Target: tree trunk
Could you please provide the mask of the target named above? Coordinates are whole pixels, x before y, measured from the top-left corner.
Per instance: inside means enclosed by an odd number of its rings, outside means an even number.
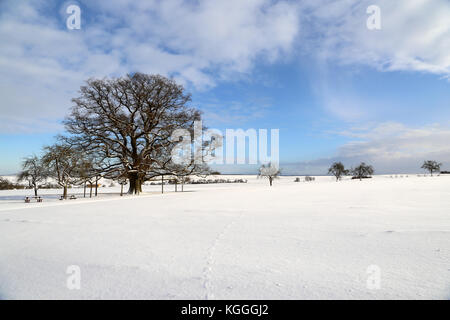
[[[63,198],[66,199],[67,199],[67,195],[68,189],[67,185],[64,185],[63,190]]]
[[[96,176],[95,194],[95,197],[97,197],[98,193],[98,182],[99,180]]]
[[[272,178],[270,176],[269,179],[270,186],[272,186]]]
[[[91,182],[90,185],[90,198],[92,198],[92,187],[93,187]]]
[[[36,186],[34,188],[34,193],[37,198],[37,192],[38,190]]]
[[[164,177],[162,174],[161,192],[164,193]]]
[[[84,191],[83,196],[85,199],[86,195],[86,184],[87,184],[85,180],[84,185]]]
[[[128,175],[129,180],[130,184],[128,192],[128,194],[139,194],[141,191],[142,193],[142,181],[138,178],[138,174],[133,172]]]

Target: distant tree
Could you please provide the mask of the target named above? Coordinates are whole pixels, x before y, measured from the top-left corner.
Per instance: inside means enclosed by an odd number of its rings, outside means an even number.
[[[424,162],[421,168],[426,170],[430,172],[431,175],[433,175],[433,172],[439,172],[442,165],[442,163],[438,163],[437,161],[427,160],[429,161],[424,161]]]
[[[4,178],[0,177],[0,190],[6,190],[13,189],[13,186],[11,182]]]
[[[95,182],[95,187],[97,191],[97,180],[98,172],[95,167],[93,158],[84,158],[84,157],[80,159],[78,168],[74,171],[79,183],[83,185],[84,191],[84,197],[86,197],[86,188],[89,183],[90,191],[90,199],[92,196],[93,188]]]
[[[372,166],[370,165],[368,165],[363,162],[360,165],[351,170],[351,172],[354,178],[362,180],[363,178],[367,178],[374,174],[374,170]]]
[[[349,170],[346,170],[344,165],[340,162],[336,162],[332,164],[328,171],[328,174],[332,174],[336,177],[336,181],[339,181],[342,177],[343,175],[347,175],[349,172]]]
[[[43,182],[47,179],[48,175],[48,171],[43,164],[41,159],[34,155],[29,157],[25,158],[22,164],[22,170],[17,177],[19,182],[22,181],[28,181],[29,187],[34,189],[35,196],[39,195],[38,194],[39,184]]]
[[[5,190],[20,189],[24,189],[24,186],[19,184],[15,183],[12,182],[7,179],[0,177],[0,190]]]
[[[55,179],[59,186],[63,188],[63,195],[64,199],[67,199],[67,192],[69,185],[77,183],[79,176],[79,169],[83,161],[82,153],[77,149],[72,146],[61,143],[57,143],[55,144],[44,148],[45,153],[42,159],[43,165],[48,167],[49,176]]]
[[[278,178],[279,174],[280,176],[281,170],[277,167],[279,166],[274,165],[271,163],[270,162],[267,166],[263,164],[259,169],[259,172],[258,177],[264,177],[269,179],[269,183],[271,187],[274,179]]]
[[[90,197],[92,197],[92,185],[94,185],[95,189],[95,197],[99,196],[98,195],[98,191],[99,183],[100,179],[104,176],[104,171],[102,167],[102,160],[99,158],[97,154],[90,154],[86,159],[86,160],[88,164],[88,173],[90,177],[90,185],[91,189],[90,193]]]

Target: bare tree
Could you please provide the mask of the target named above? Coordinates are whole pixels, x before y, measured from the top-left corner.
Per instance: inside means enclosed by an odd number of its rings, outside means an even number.
[[[55,179],[59,186],[63,187],[63,195],[64,199],[67,199],[67,194],[68,186],[77,182],[78,171],[82,163],[83,158],[81,152],[72,146],[58,143],[51,146],[48,146],[44,148],[45,153],[42,159],[43,165],[47,166],[49,171],[49,176]]]
[[[430,172],[431,176],[433,175],[433,172],[440,172],[440,169],[442,165],[442,163],[438,163],[437,161],[427,160],[429,161],[424,161],[424,162],[421,168],[426,170]]]
[[[271,163],[267,164],[269,165],[264,165],[264,164],[259,168],[259,172],[258,177],[264,177],[269,179],[269,183],[271,187],[274,179],[278,178],[279,174],[280,176],[281,171],[277,166]]]
[[[48,176],[48,172],[42,162],[37,156],[34,155],[29,157],[25,158],[22,164],[22,170],[18,176],[18,181],[27,181],[30,188],[31,186],[34,190],[35,197],[38,193],[39,183],[44,182]]]
[[[7,179],[0,177],[0,190],[7,190],[20,189],[24,189],[24,186],[19,184],[15,183],[12,182]]]
[[[343,175],[347,175],[349,172],[349,170],[346,170],[344,165],[340,162],[336,162],[332,164],[328,171],[328,174],[332,174],[336,177],[336,181],[342,180],[341,179]]]
[[[368,178],[372,175],[374,174],[374,170],[372,166],[370,165],[368,165],[363,162],[360,165],[352,169],[351,172],[352,174],[355,179],[359,179],[360,181],[364,178]]]
[[[87,81],[86,85],[81,87],[79,97],[72,100],[74,104],[70,115],[65,121],[65,125],[70,135],[70,139],[88,153],[95,153],[101,160],[103,173],[124,171],[129,183],[129,193],[139,193],[143,182],[155,176],[160,176],[170,172],[171,150],[177,142],[170,139],[174,129],[183,129],[192,130],[195,121],[200,120],[200,111],[188,106],[191,99],[190,95],[185,93],[183,87],[177,84],[173,80],[157,75],[149,75],[136,73],[122,78],[106,79],[100,80],[92,79]]]
[[[84,193],[83,197],[86,197],[86,188],[89,183],[89,197],[92,198],[93,186],[95,181],[95,186],[97,189],[97,180],[98,172],[94,165],[94,160],[91,158],[81,158],[79,164],[78,168],[76,168],[75,173],[76,177],[78,178],[78,182],[83,185]]]

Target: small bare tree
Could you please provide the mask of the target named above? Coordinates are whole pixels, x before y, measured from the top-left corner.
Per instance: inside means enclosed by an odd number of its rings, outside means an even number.
[[[274,179],[278,178],[279,174],[280,176],[281,171],[277,166],[271,163],[267,164],[269,165],[264,165],[264,164],[259,168],[259,172],[258,177],[264,177],[269,179],[269,183],[271,187]]]
[[[45,153],[42,159],[43,164],[49,169],[49,176],[55,179],[59,186],[63,187],[63,195],[64,199],[67,199],[67,194],[68,186],[77,182],[77,173],[82,163],[82,154],[76,149],[68,145],[58,143],[51,146],[48,146],[44,148]]]
[[[440,172],[440,168],[442,165],[442,163],[438,163],[437,161],[427,160],[429,161],[424,161],[424,162],[421,168],[426,170],[430,172],[431,176],[433,175],[433,172]]]
[[[96,191],[97,189],[97,180],[98,172],[94,166],[94,160],[89,158],[81,159],[78,167],[75,171],[75,175],[76,175],[79,181],[83,185],[84,191],[84,197],[86,197],[86,188],[88,183],[90,190],[89,197],[92,198],[93,187],[95,182]]]
[[[18,176],[18,181],[28,181],[29,187],[34,189],[35,197],[38,193],[39,183],[45,182],[48,176],[48,172],[42,162],[37,156],[34,155],[29,157],[25,158],[22,164],[22,170]]]
[[[342,180],[341,179],[343,175],[347,175],[349,172],[349,170],[346,170],[344,165],[340,162],[336,162],[332,164],[328,171],[328,174],[332,174],[336,177],[336,181]]]
[[[364,178],[368,178],[372,175],[374,174],[374,170],[372,166],[370,165],[368,165],[363,162],[360,165],[351,170],[352,174],[355,179],[359,179],[360,181]]]

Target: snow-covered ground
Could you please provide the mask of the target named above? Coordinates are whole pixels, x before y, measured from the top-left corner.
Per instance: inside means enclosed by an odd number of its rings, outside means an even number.
[[[248,184],[185,185],[185,192],[173,192],[174,186],[166,186],[166,194],[159,194],[160,186],[145,186],[143,195],[119,197],[119,188],[100,188],[101,195],[97,199],[57,200],[59,190],[43,190],[44,202],[25,204],[23,198],[30,190],[0,191],[0,299],[39,299],[44,298],[81,299],[132,298],[167,299],[390,299],[450,299],[450,176],[424,177],[411,176],[401,178],[379,176],[363,181],[344,180],[336,184],[331,177],[317,177],[316,181],[295,183],[293,177],[282,177],[270,188],[267,181],[248,175]],[[66,280],[75,276],[66,273],[69,266],[79,266],[81,289],[69,290]],[[80,194],[81,190],[71,189],[71,193]],[[377,290],[377,271],[381,285]]]

